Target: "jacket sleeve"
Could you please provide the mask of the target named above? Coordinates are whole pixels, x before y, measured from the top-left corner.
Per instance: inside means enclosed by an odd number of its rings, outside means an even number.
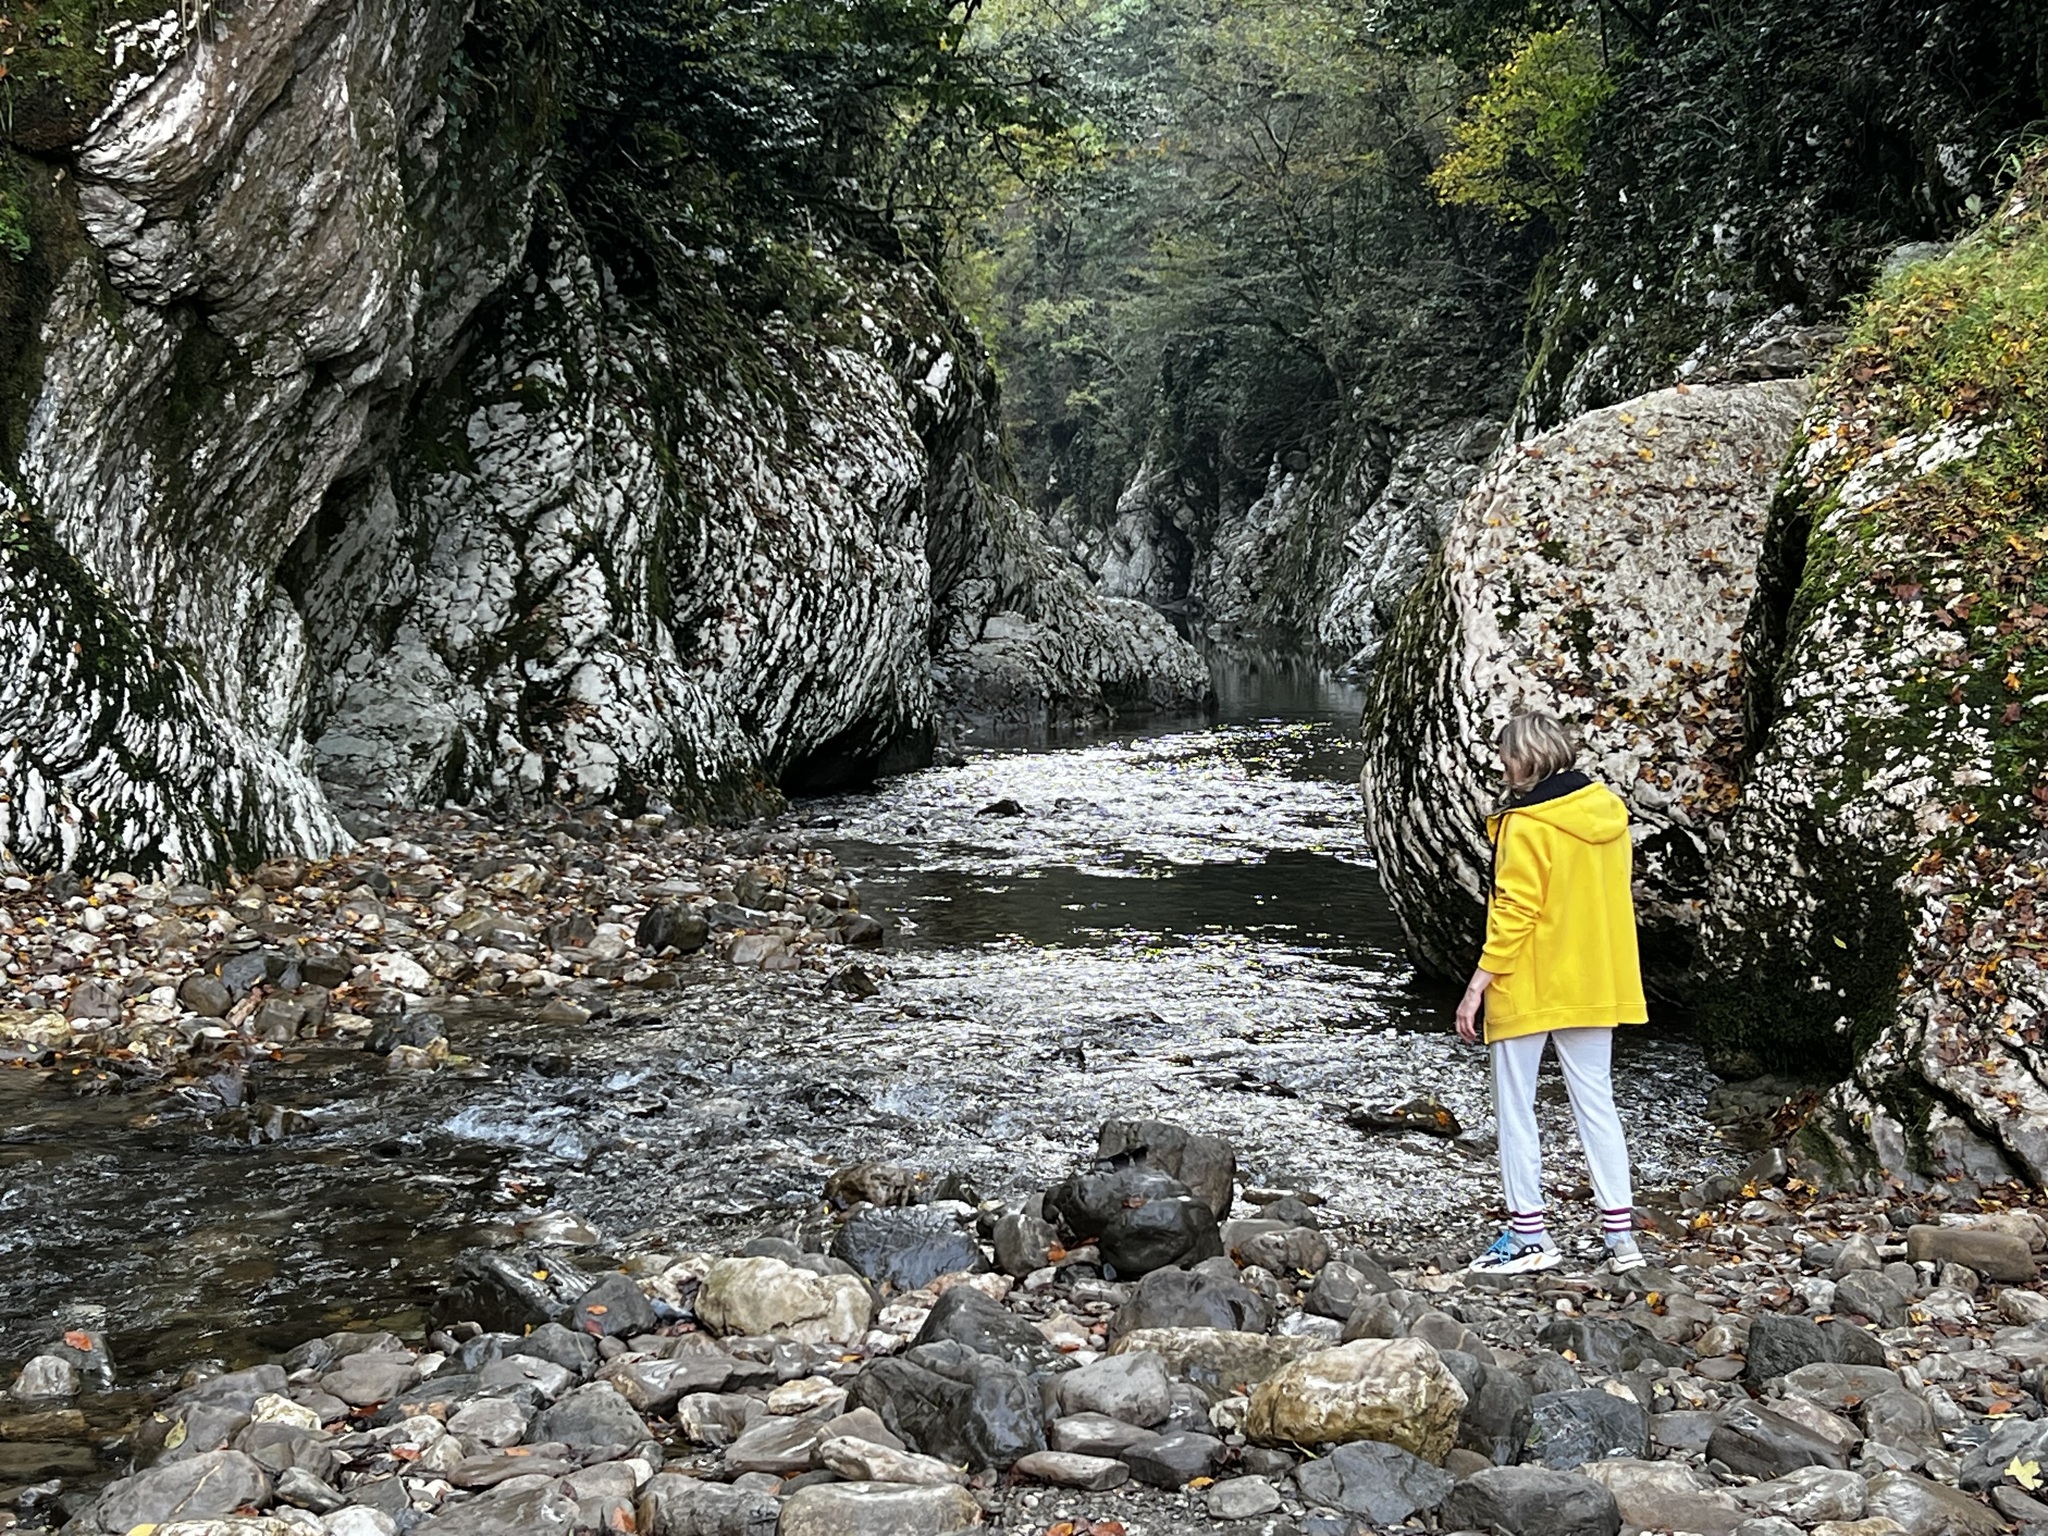
[[[1510,974],[1519,967],[1547,895],[1549,864],[1544,839],[1522,825],[1524,818],[1508,814],[1499,825],[1493,888],[1488,905],[1486,937],[1478,968],[1497,975]]]

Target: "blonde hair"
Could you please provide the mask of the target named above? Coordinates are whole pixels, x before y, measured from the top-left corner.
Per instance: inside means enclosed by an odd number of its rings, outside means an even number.
[[[1554,715],[1540,711],[1527,711],[1514,715],[1501,730],[1497,744],[1504,764],[1509,789],[1518,793],[1530,789],[1547,778],[1572,767],[1576,759],[1576,748],[1568,728]]]

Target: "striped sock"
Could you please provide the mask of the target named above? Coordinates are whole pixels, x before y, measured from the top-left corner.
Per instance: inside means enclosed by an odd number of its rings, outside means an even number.
[[[1547,1234],[1545,1212],[1541,1209],[1531,1212],[1511,1212],[1510,1230],[1524,1247],[1547,1242]]]
[[[1603,1238],[1611,1242],[1616,1238],[1631,1235],[1633,1231],[1633,1213],[1631,1208],[1610,1209],[1601,1208]]]

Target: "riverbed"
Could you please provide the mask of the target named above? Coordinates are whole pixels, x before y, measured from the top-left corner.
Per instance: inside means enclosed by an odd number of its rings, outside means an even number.
[[[1450,1033],[1450,995],[1415,983],[1359,831],[1355,689],[1303,668],[1225,666],[1215,715],[1066,740],[996,742],[868,793],[800,803],[764,834],[829,845],[893,932],[869,969],[880,991],[860,1001],[810,975],[746,974],[703,960],[681,982],[583,1024],[543,1023],[532,1009],[496,1002],[447,1012],[459,1064],[433,1074],[391,1075],[360,1050],[309,1046],[250,1075],[241,1107],[174,1091],[79,1093],[25,1073],[0,1074],[0,1361],[16,1361],[58,1321],[105,1319],[122,1377],[135,1384],[208,1355],[239,1364],[332,1328],[373,1323],[415,1333],[447,1305],[445,1283],[460,1248],[505,1239],[522,1215],[568,1205],[616,1236],[645,1229],[672,1246],[709,1246],[813,1222],[825,1174],[856,1159],[899,1161],[993,1197],[1043,1187],[1092,1151],[1096,1127],[1109,1116],[1166,1117],[1234,1141],[1245,1181],[1313,1192],[1333,1225],[1392,1244],[1454,1255],[1484,1238],[1496,1200],[1483,1055]],[[1687,1038],[1653,1028],[1624,1034],[1616,1083],[1644,1190],[1668,1189],[1731,1165],[1702,1114],[1711,1079]],[[1467,1127],[1459,1139],[1354,1130],[1345,1113],[1434,1093]],[[1589,1227],[1561,1091],[1551,1079],[1543,1092],[1561,1225]]]

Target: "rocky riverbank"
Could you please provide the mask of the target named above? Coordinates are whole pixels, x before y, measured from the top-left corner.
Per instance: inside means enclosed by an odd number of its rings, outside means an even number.
[[[1263,1536],[1347,1536],[1396,1526],[1574,1536],[1671,1529],[1738,1536],[1974,1536],[2048,1523],[2041,1501],[2048,1307],[2038,1276],[2048,1225],[2019,1189],[1884,1199],[1818,1196],[1766,1150],[1745,1174],[1688,1191],[1684,1214],[1647,1235],[1655,1265],[1624,1280],[1570,1266],[1547,1275],[1481,1282],[1454,1271],[1461,1255],[1396,1250],[1319,1229],[1317,1191],[1240,1188],[1228,1144],[1155,1122],[1105,1125],[1096,1163],[1026,1203],[991,1202],[884,1164],[840,1169],[824,1186],[834,1222],[765,1233],[731,1255],[681,1251],[652,1230],[608,1241],[566,1212],[536,1213],[507,1250],[472,1250],[450,1303],[470,1311],[421,1340],[361,1331],[310,1339],[278,1360],[231,1372],[200,1362],[126,1432],[96,1446],[113,1477],[42,1480],[17,1494],[13,1528],[172,1536],[485,1536],[499,1532],[639,1531],[654,1536],[937,1536],[984,1526],[1045,1536],[1256,1531]],[[76,1326],[24,1365],[0,1416],[0,1439],[17,1451],[93,1438],[80,1405],[119,1376],[102,1333]]]
[[[207,1062],[216,1091],[232,1091],[233,1068],[314,1039],[359,1038],[395,1070],[430,1069],[449,1058],[438,1007],[492,997],[524,999],[548,1018],[577,1023],[673,988],[682,968],[719,962],[766,971],[814,971],[855,995],[871,995],[877,984],[848,952],[881,944],[884,933],[830,857],[785,835],[672,826],[661,814],[624,818],[602,809],[529,821],[361,806],[351,816],[363,839],[347,857],[316,862],[281,858],[219,888],[114,875],[0,878],[0,1065],[57,1067],[90,1084],[157,1080]]]

